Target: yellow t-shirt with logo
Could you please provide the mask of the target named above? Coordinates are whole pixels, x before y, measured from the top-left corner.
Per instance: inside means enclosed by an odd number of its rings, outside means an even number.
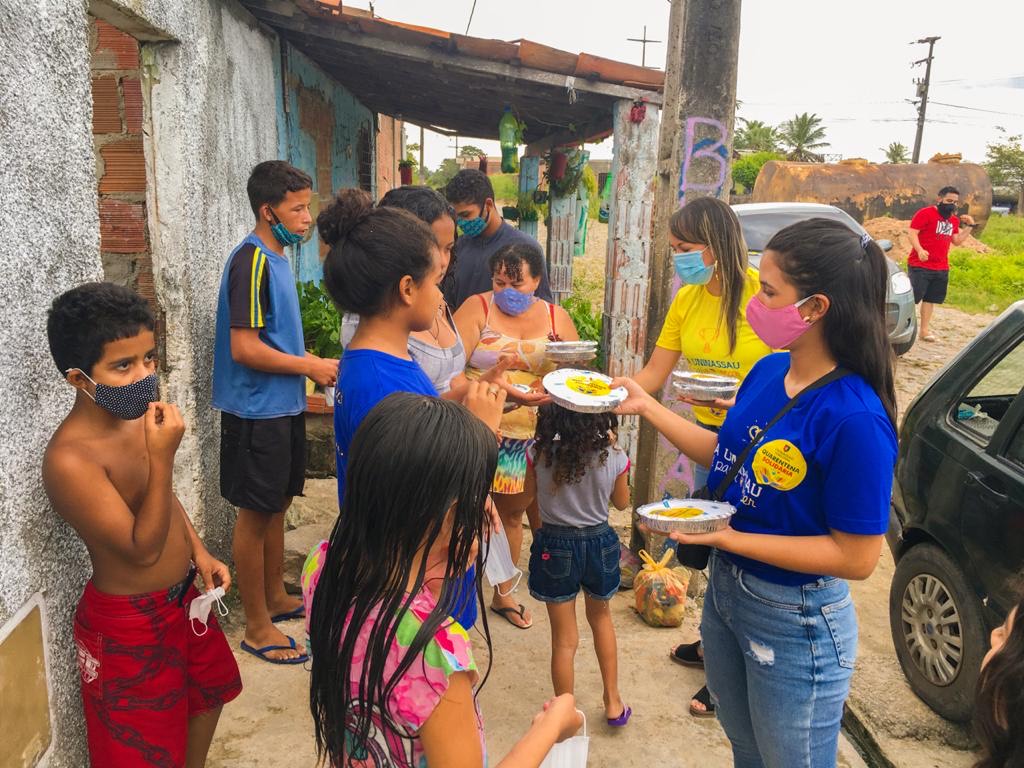
[[[740,303],[740,317],[737,324],[737,339],[735,348],[730,354],[728,329],[724,318],[720,318],[721,297],[711,295],[704,285],[687,285],[680,288],[672,302],[657,341],[657,346],[680,353],[688,370],[730,376],[743,380],[754,364],[772,351],[754,332],[746,321],[745,308],[748,302],[759,290],[758,270],[748,267],[743,294]],[[703,407],[694,407],[694,414],[700,423],[717,427],[724,423],[725,411]]]

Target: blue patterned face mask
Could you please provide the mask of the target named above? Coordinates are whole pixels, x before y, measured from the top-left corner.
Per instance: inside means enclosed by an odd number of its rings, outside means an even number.
[[[462,234],[472,238],[478,237],[483,232],[487,225],[489,218],[489,212],[485,204],[483,209],[486,215],[470,219],[458,218],[457,222]]]
[[[710,281],[715,269],[715,264],[705,265],[703,259],[703,250],[673,254],[673,262],[676,273],[684,284],[693,285],[704,285]]]
[[[297,244],[304,240],[304,236],[289,231],[281,222],[275,213],[267,206],[276,223],[271,226],[271,230],[276,240],[283,246],[289,246]]]
[[[70,368],[66,373],[78,369],[95,387],[95,396],[83,390],[99,406],[113,415],[125,420],[133,420],[142,417],[148,409],[149,404],[157,399],[158,376],[154,373],[130,384],[121,386],[114,386],[97,383],[80,369]]]
[[[533,292],[526,293],[518,290],[512,287],[508,287],[500,291],[495,291],[493,294],[494,302],[501,311],[509,315],[516,316],[521,314],[531,307],[536,298]]]

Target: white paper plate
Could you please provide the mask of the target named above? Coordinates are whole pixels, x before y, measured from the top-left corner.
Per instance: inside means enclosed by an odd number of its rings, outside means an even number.
[[[612,410],[627,398],[627,391],[623,388],[610,389],[611,377],[591,371],[568,368],[564,368],[549,373],[543,379],[544,388],[551,396],[555,403],[570,410],[581,412],[598,413]]]
[[[641,506],[636,510],[644,525],[649,529],[663,533],[679,532],[684,533],[711,533],[725,528],[736,510],[731,504],[698,499],[676,498],[669,498],[662,501]]]

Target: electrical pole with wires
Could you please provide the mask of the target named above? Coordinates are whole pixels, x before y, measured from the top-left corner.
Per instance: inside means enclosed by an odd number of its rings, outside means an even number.
[[[920,39],[913,44],[929,44],[928,56],[924,59],[915,62],[911,65],[915,67],[923,63],[926,67],[924,80],[916,79],[918,102],[911,102],[918,105],[918,116],[916,134],[911,161],[916,164],[920,162],[920,156],[927,105],[934,45],[941,38],[936,36]]]

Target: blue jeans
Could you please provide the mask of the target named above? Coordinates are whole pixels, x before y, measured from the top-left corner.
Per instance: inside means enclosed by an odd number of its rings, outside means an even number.
[[[609,600],[618,592],[620,581],[620,546],[618,536],[606,521],[600,524],[579,528],[544,524],[535,532],[531,551],[528,583],[530,594],[536,599],[545,603],[569,602],[575,599],[581,587],[592,599]]]
[[[849,691],[857,647],[857,619],[846,581],[829,577],[799,586],[782,586],[760,579],[728,562],[719,551],[712,552],[710,576],[704,604],[701,628],[708,688],[716,702],[718,718],[730,740],[736,768],[831,768],[836,765],[839,733],[844,704]]]

